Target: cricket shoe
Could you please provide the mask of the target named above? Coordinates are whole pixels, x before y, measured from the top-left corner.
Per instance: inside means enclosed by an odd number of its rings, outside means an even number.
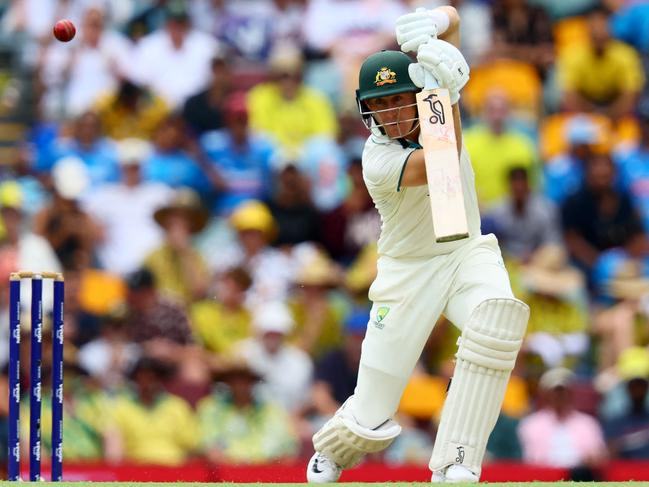
[[[449,466],[442,471],[434,471],[432,477],[431,482],[436,483],[476,483],[479,481],[479,477],[464,466],[455,464]]]
[[[316,452],[311,458],[308,464],[307,471],[307,479],[309,483],[326,483],[335,482],[339,479],[343,469],[336,464],[322,453]]]

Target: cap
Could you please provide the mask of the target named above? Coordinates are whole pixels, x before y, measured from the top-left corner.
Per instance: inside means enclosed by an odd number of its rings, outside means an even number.
[[[142,139],[136,138],[127,138],[117,142],[117,149],[118,159],[121,165],[125,166],[128,165],[139,165],[149,157],[152,152],[151,144]]]
[[[649,352],[646,348],[637,346],[626,349],[620,355],[617,362],[616,367],[618,374],[623,380],[642,379],[649,380]]]
[[[546,371],[541,377],[539,383],[540,389],[549,390],[559,387],[566,387],[572,384],[575,378],[574,373],[569,369],[561,367],[557,367]]]
[[[76,199],[86,191],[90,184],[90,179],[87,168],[83,160],[75,156],[67,156],[57,161],[52,169],[52,176],[54,187],[58,194],[65,199]]]
[[[590,117],[583,115],[579,115],[572,118],[568,123],[566,129],[566,134],[568,142],[572,145],[586,145],[595,144],[598,139],[598,129],[596,124]]]
[[[261,305],[254,311],[253,318],[253,324],[256,330],[261,334],[268,333],[275,333],[286,334],[291,331],[295,324],[294,320],[287,305],[279,301],[268,302]]]
[[[22,208],[23,196],[20,186],[16,181],[7,181],[0,184],[0,208],[11,208],[19,211]]]

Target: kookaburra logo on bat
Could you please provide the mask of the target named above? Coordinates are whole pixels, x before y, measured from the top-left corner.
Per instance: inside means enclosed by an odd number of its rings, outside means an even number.
[[[436,94],[432,93],[423,99],[429,104],[432,114],[428,121],[432,124],[445,124],[445,117],[444,108],[442,102],[438,98]]]

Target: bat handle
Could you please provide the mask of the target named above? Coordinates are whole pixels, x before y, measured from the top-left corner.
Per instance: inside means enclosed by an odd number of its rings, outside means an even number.
[[[439,84],[438,84],[436,79],[433,77],[431,73],[424,69],[424,90],[429,90],[437,88],[439,88]]]

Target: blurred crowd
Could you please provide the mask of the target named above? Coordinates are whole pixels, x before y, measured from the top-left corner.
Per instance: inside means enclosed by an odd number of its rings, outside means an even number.
[[[393,21],[408,10],[450,3],[461,12],[463,50],[472,67],[470,83],[462,94],[464,142],[471,154],[483,219],[483,232],[497,234],[517,295],[532,306],[528,334],[488,450],[488,460],[507,459],[574,469],[595,468],[614,458],[649,459],[649,83],[649,2],[628,0],[191,0],[16,0],[0,5],[0,313],[8,323],[8,274],[16,269],[62,271],[65,278],[65,461],[138,462],[176,466],[190,459],[249,464],[302,458],[311,452],[310,436],[353,391],[369,306],[367,293],[376,271],[376,242],[382,224],[364,185],[360,159],[366,132],[358,117],[354,97],[360,61],[375,50],[395,48]],[[438,322],[401,402],[398,415],[405,432],[380,458],[387,463],[427,463],[451,370],[458,331],[443,318]],[[70,18],[79,28],[72,43],[54,42],[50,28],[58,18]],[[0,327],[0,365],[7,369],[8,326]],[[49,447],[49,405],[43,404],[44,457]],[[28,340],[24,339],[21,367],[26,385],[29,377]],[[0,395],[0,427],[6,428],[7,396]],[[25,282],[23,311],[29,311],[29,288]],[[44,359],[45,390],[51,358]],[[46,316],[52,303],[45,287]]]

